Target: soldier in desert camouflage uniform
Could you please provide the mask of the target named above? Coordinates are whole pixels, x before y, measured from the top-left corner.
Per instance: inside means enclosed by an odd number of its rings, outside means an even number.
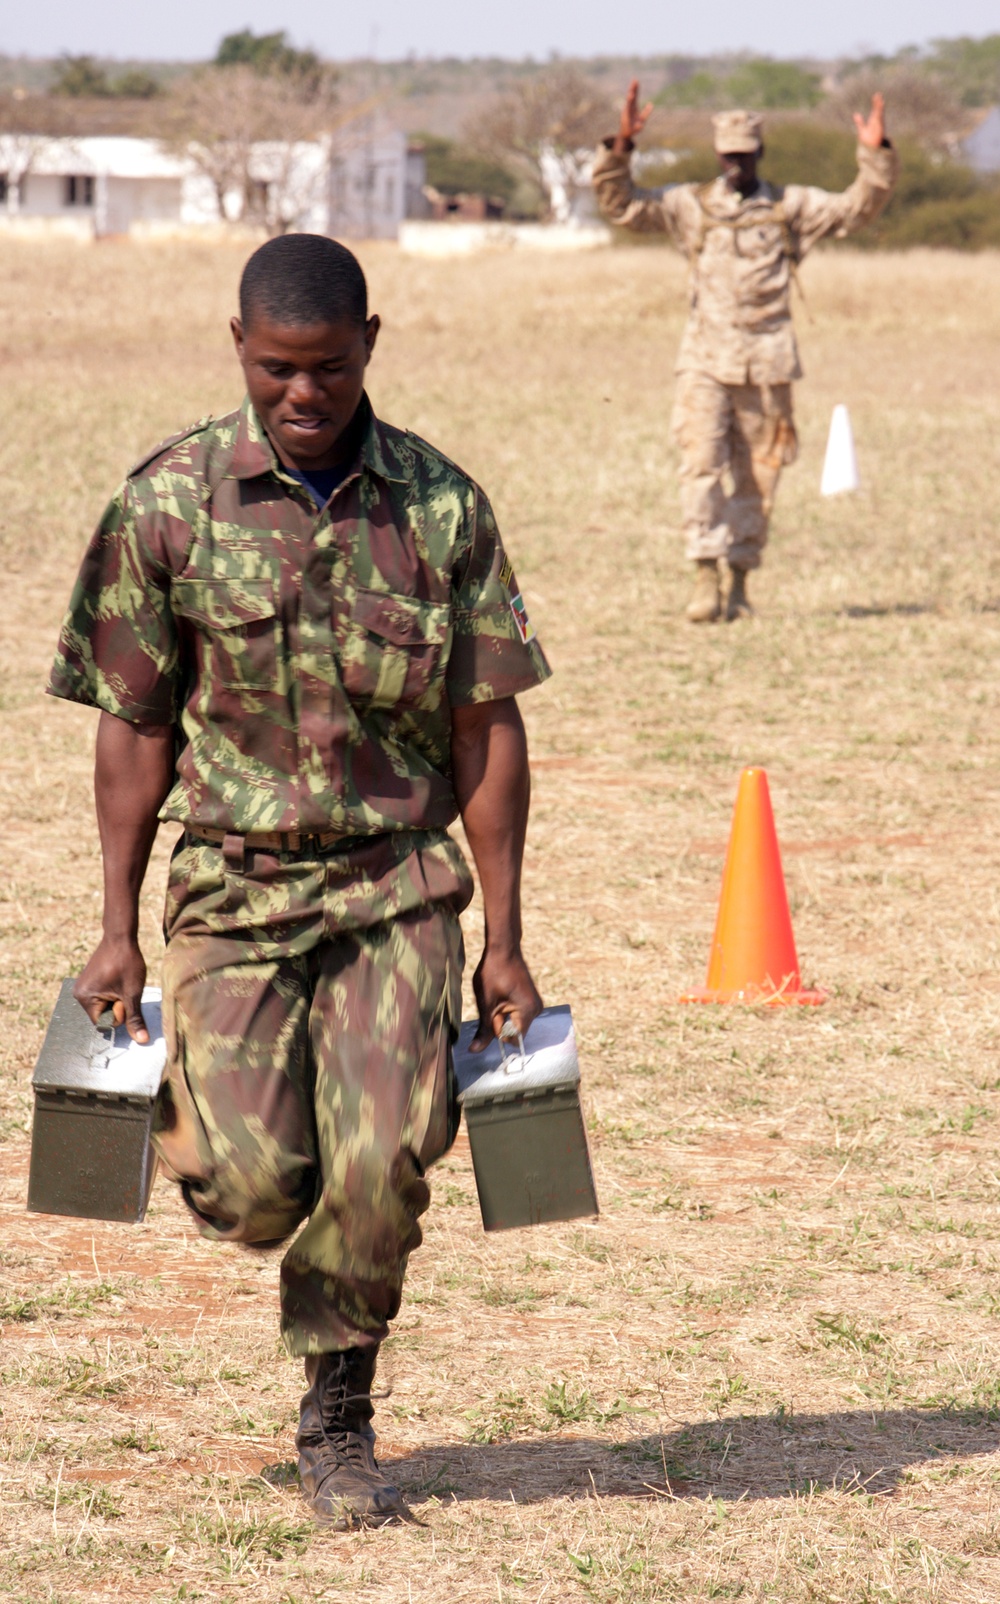
[[[724,557],[732,574],[726,612],[730,620],[749,614],[746,573],[760,565],[779,474],[797,455],[790,383],[802,374],[790,313],[790,288],[796,265],[820,238],[851,234],[878,216],[889,198],[899,169],[896,155],[885,135],[883,98],[875,94],[869,118],[854,117],[858,132],[858,177],[841,195],[799,185],[777,187],[757,178],[757,163],[764,153],[761,118],[746,111],[723,112],[714,118],[714,144],[723,173],[711,185],[677,184],[660,191],[641,190],[631,183],[629,154],[652,109],[638,110],[638,81],[631,82],[618,133],[599,149],[592,176],[602,211],[611,220],[637,232],[667,232],[688,255],[691,265],[691,310],[678,357],[673,427],[681,452],[681,507],[687,555],[697,566],[696,585],[686,614],[694,622],[714,622],[722,612],[719,564]],[[727,493],[722,478],[728,468],[733,488]]]
[[[60,640],[50,691],[100,709],[95,787],[105,869],[104,936],[75,988],[92,1018],[109,1002],[137,1040],[147,1039],[139,1004],[146,968],[136,940],[138,896],[159,817],[184,826],[171,863],[165,922],[164,1016],[169,1066],[153,1139],[204,1235],[245,1245],[282,1241],[304,1223],[281,1263],[281,1328],[290,1353],[305,1356],[308,1383],[297,1440],[302,1485],[319,1517],[342,1527],[406,1518],[405,1503],[374,1461],[371,1393],[378,1347],[399,1307],[404,1272],[430,1198],[425,1172],[450,1146],[458,1123],[451,1050],[460,1018],[463,951],[458,917],[473,894],[470,873],[447,828],[460,811],[481,877],[488,939],[475,979],[482,1044],[510,1016],[524,1030],[542,1005],[520,952],[519,878],[528,803],[527,751],[514,695],[548,676],[485,495],[459,469],[419,438],[376,420],[362,386],[378,329],[356,259],[331,240],[298,234],[269,242],[247,263],[233,329],[249,392],[240,412],[200,423],[138,464],[112,501],[86,553]]]

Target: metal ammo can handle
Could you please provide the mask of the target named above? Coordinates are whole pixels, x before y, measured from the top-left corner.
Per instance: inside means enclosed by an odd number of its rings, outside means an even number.
[[[523,1066],[526,1056],[524,1038],[522,1034],[513,1023],[512,1019],[508,1016],[505,1020],[498,1037],[503,1067],[506,1073],[510,1073],[511,1065],[514,1059],[513,1053],[508,1055],[504,1043],[516,1040],[518,1044],[518,1055]]]

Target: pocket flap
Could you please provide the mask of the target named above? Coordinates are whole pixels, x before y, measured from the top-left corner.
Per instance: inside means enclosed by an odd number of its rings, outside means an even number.
[[[414,647],[442,644],[447,638],[450,610],[447,606],[391,593],[359,588],[350,612],[352,621],[368,632],[396,645]]]
[[[223,630],[240,628],[249,623],[273,618],[276,613],[273,585],[271,579],[222,579],[198,577],[183,577],[173,579],[171,590],[172,605],[177,614],[206,629]]]

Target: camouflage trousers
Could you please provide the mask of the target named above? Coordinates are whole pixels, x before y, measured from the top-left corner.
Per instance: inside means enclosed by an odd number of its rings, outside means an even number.
[[[768,524],[781,469],[795,460],[797,443],[793,419],[791,385],[722,384],[703,372],[685,371],[678,376],[672,424],[681,452],[681,508],[686,554],[692,560],[725,558],[731,565],[749,570],[759,566],[768,534]],[[728,469],[731,489],[723,482]]]
[[[154,1142],[204,1236],[245,1244],[274,1244],[300,1229],[281,1264],[281,1330],[289,1352],[301,1355],[382,1341],[398,1309],[408,1256],[421,1242],[419,1218],[430,1203],[425,1171],[453,1142],[458,1120],[451,1050],[460,1018],[463,951],[458,915],[471,896],[471,879],[457,846],[439,832],[397,840],[383,837],[307,859],[254,851],[236,868],[219,849],[184,836],[174,854],[168,891],[163,989],[169,1071],[154,1122]]]

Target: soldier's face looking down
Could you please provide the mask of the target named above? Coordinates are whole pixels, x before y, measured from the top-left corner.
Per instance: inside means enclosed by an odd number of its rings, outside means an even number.
[[[763,145],[756,150],[749,152],[718,153],[718,160],[725,181],[730,189],[744,196],[752,194],[758,185],[757,166],[763,154]]]
[[[365,369],[372,354],[379,329],[379,317],[373,316],[364,324],[348,320],[306,326],[280,325],[259,308],[245,326],[237,316],[231,320],[231,328],[251,401],[282,463],[301,470],[336,467],[348,446],[340,443],[357,409],[363,393]]]

